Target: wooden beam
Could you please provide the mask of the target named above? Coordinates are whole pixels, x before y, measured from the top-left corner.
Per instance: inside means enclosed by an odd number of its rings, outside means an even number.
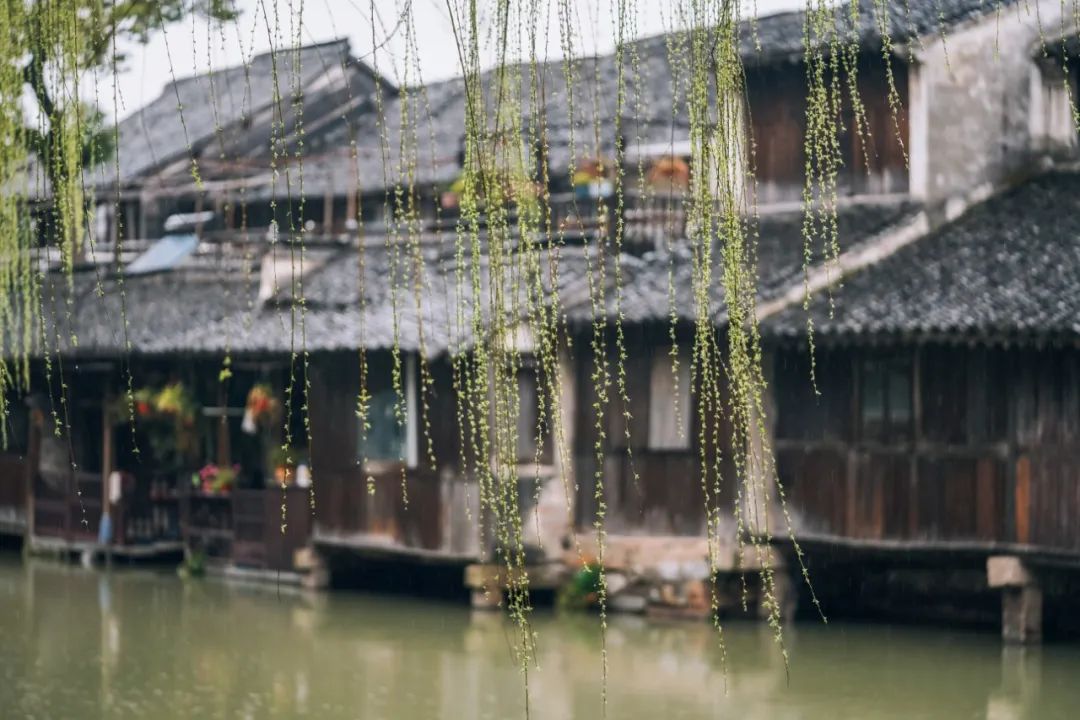
[[[331,189],[325,193],[323,201],[324,203],[322,225],[322,234],[327,235],[333,233],[334,223],[334,195]]]
[[[117,533],[118,527],[110,510],[110,476],[112,472],[114,461],[114,434],[109,409],[112,401],[111,392],[106,388],[103,393],[102,420],[103,425],[102,434],[102,467],[101,471],[102,519],[104,518],[105,513],[109,513],[113,521],[113,533]],[[114,544],[111,537],[109,545]]]

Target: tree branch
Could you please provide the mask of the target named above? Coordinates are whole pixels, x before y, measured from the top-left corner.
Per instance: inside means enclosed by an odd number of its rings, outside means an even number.
[[[43,113],[52,118],[56,112],[56,107],[45,85],[44,78],[44,63],[41,53],[34,51],[29,62],[23,69],[23,76],[26,83],[31,87]]]

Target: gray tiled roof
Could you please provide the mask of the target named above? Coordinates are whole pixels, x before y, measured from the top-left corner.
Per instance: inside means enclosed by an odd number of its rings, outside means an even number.
[[[639,257],[624,254],[621,263],[622,282],[617,293],[612,261],[606,274],[605,305],[610,316],[614,318],[617,303],[624,319],[630,322],[666,322],[673,316],[682,321],[692,322],[696,317],[694,271],[697,263],[686,243],[676,241],[670,254],[651,252]],[[803,233],[803,212],[794,210],[770,213],[745,221],[744,239],[749,249],[743,260],[756,263],[754,285],[758,301],[773,298],[801,280],[807,249]],[[919,210],[910,202],[886,200],[878,203],[854,203],[837,208],[838,231],[837,250],[842,252],[903,221]],[[570,322],[592,321],[594,315],[585,264],[580,261],[564,265],[561,299]],[[721,250],[718,246],[713,253],[708,292],[709,308],[716,322],[726,322]],[[810,263],[817,263],[832,255],[817,238],[809,246]]]
[[[946,336],[952,340],[1080,337],[1080,173],[1051,173],[1029,181],[982,203],[952,223],[845,280],[843,286],[832,291],[833,312],[825,293],[813,298],[810,311],[818,337],[832,337],[881,335]],[[793,307],[762,323],[764,335],[795,337],[806,334],[807,319],[802,307]]]
[[[947,31],[970,20],[1017,4],[1020,0],[859,0],[857,21],[853,27],[849,3],[839,3],[835,11],[837,21],[834,25],[845,41],[854,35],[863,47],[877,47],[881,45],[882,9],[887,10],[890,38],[896,44],[918,37]],[[804,12],[796,11],[767,16],[744,24],[740,34],[743,59],[748,62],[772,62],[783,59],[796,60],[804,53]]]
[[[230,126],[270,106],[274,99],[275,76],[285,105],[289,104],[294,78],[302,89],[327,73],[327,67],[339,67],[349,54],[348,41],[340,40],[327,43],[305,46],[298,51],[289,48],[254,56],[248,65],[216,69],[212,73],[180,78],[166,86],[158,98],[127,116],[118,125],[118,169],[112,159],[94,173],[95,178],[104,183],[115,183],[118,173],[121,184],[127,184],[167,163],[189,156],[189,147],[196,152]],[[181,73],[180,59],[176,58],[176,72]],[[178,103],[184,109],[178,113]]]
[[[272,96],[270,54],[256,57],[250,68],[223,69],[213,75],[217,103],[211,104],[210,83],[205,77],[178,81],[188,138],[197,152],[205,145],[204,165],[210,166],[220,154],[211,143],[217,127],[234,124],[227,134],[226,158],[244,158],[235,171],[253,176],[247,195],[252,200],[273,194],[298,196],[302,181],[305,195],[344,194],[354,181],[362,191],[374,192],[404,180],[406,171],[417,184],[449,184],[459,173],[458,152],[465,123],[465,83],[459,78],[384,93],[381,120],[373,102],[356,102],[334,119],[328,106],[371,90],[360,82],[343,94],[340,87],[320,86],[312,81],[328,68],[340,66],[349,45],[341,41],[302,49],[300,86],[304,88],[305,126],[303,168],[271,179],[265,126],[235,127],[243,111],[268,104]],[[619,71],[614,54],[575,59],[572,83],[567,83],[566,66],[560,61],[516,68],[519,77],[513,86],[526,125],[544,118],[549,166],[556,174],[571,164],[571,158],[613,153]],[[669,44],[670,35],[635,40],[624,55],[623,75],[626,91],[620,129],[631,152],[636,145],[684,141],[688,135],[686,113],[677,98],[685,98],[686,62],[678,57],[687,43]],[[857,26],[847,33],[850,17],[846,8],[837,11],[841,30],[871,48],[880,42],[879,8],[886,6],[893,38],[897,42],[935,32],[1012,4],[1017,0],[895,0],[885,3],[860,0]],[[179,123],[174,92],[170,86],[158,100],[121,123],[121,179],[126,182],[168,158],[182,157],[186,152],[185,130]],[[804,13],[793,11],[744,22],[739,31],[742,54],[747,63],[795,60],[803,54]],[[285,92],[292,83],[291,51],[280,51],[278,74]],[[497,74],[487,71],[479,82],[492,106]],[[540,100],[533,101],[533,81],[543,88]],[[415,157],[401,157],[402,146],[415,150]],[[100,179],[110,182],[114,173],[108,167]],[[320,115],[326,123],[310,126]]]
[[[226,271],[203,257],[172,271],[120,279],[106,268],[76,272],[71,284],[59,273],[50,273],[43,286],[49,346],[77,355],[121,354],[125,346],[124,319],[133,353],[289,352],[300,349],[317,350],[400,347],[436,355],[469,343],[476,305],[486,325],[491,311],[487,295],[492,269],[484,256],[476,270],[481,283],[481,300],[473,301],[473,262],[469,250],[464,254],[463,279],[458,278],[453,236],[442,241],[420,247],[422,282],[417,296],[415,248],[404,238],[394,249],[378,242],[364,248],[363,313],[361,309],[360,257],[357,248],[307,248],[302,304],[291,302],[295,290],[291,277],[275,277],[274,299],[266,305],[257,298],[260,280],[256,247],[249,271]],[[684,241],[676,241],[671,254],[620,255],[621,285],[616,293],[614,257],[608,256],[599,308],[613,321],[617,308],[626,323],[668,323],[672,316],[685,323],[695,320],[694,260]],[[552,286],[557,284],[560,312],[568,323],[579,326],[595,319],[592,294],[599,291],[600,268],[595,244],[538,251],[540,277],[533,276],[531,288],[539,281],[544,305],[554,302]],[[795,212],[761,218],[757,243],[759,297],[766,298],[800,280],[803,256],[802,215]],[[844,248],[905,216],[910,206],[892,203],[880,206],[853,206],[840,211],[841,241]],[[519,260],[509,259],[503,275],[507,314],[519,313],[526,304],[512,296],[526,291]],[[719,251],[715,254],[708,295],[714,320],[722,324],[725,316]],[[287,249],[276,250],[286,275],[293,259]],[[553,263],[558,277],[550,278]]]
[[[45,342],[50,351],[74,355],[115,355],[124,353],[125,337],[134,353],[150,351],[168,342],[167,338],[191,328],[210,327],[220,319],[243,310],[251,301],[254,287],[241,275],[201,270],[181,270],[141,276],[126,276],[120,280],[110,270],[99,269],[75,272],[71,280],[59,273],[52,273],[43,280],[41,287]]]

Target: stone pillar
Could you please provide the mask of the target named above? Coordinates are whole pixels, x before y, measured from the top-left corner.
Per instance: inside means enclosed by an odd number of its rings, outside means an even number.
[[[325,590],[331,585],[331,574],[326,557],[311,546],[305,546],[294,551],[293,566],[298,572],[302,573],[301,586],[309,590]]]
[[[758,617],[763,620],[767,620],[772,614],[772,601],[775,602],[781,622],[788,623],[794,620],[798,605],[798,595],[800,591],[801,576],[796,578],[782,561],[775,560],[772,568],[773,588],[773,601],[766,600],[764,586],[761,590],[761,596],[758,606]]]
[[[1002,636],[1006,642],[1026,644],[1042,642],[1042,590],[1035,586],[1005,587],[1002,597]]]
[[[1019,557],[1011,556],[992,556],[987,559],[988,586],[1002,590],[1002,639],[1009,643],[1032,644],[1042,642],[1042,591],[1034,575]]]
[[[464,584],[470,591],[471,608],[478,610],[498,610],[503,606],[504,598],[504,589],[506,585],[503,569],[496,564],[473,564],[466,566],[464,574]]]
[[[472,609],[492,611],[501,609],[504,601],[503,592],[501,588],[489,588],[485,589],[472,589],[470,595],[470,602]]]

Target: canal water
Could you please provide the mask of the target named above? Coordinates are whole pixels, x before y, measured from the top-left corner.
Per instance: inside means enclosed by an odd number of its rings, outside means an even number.
[[[46,563],[21,563],[17,556],[0,556],[0,717],[87,720],[95,718],[357,718],[365,720],[525,718],[524,678],[512,655],[513,629],[500,615],[474,614],[462,606],[346,593],[307,595],[207,581],[185,582],[170,574],[127,571],[108,573]],[[993,634],[857,625],[798,625],[785,631],[791,659],[789,676],[765,626],[750,623],[725,626],[727,671],[714,629],[704,622],[654,623],[631,617],[614,617],[608,631],[608,719],[675,720],[686,718],[837,719],[955,719],[1080,718],[1080,647],[1063,645],[1025,650],[1004,648]],[[528,674],[531,717],[545,720],[600,719],[602,687],[601,640],[596,616],[559,617],[537,612],[538,666]]]

